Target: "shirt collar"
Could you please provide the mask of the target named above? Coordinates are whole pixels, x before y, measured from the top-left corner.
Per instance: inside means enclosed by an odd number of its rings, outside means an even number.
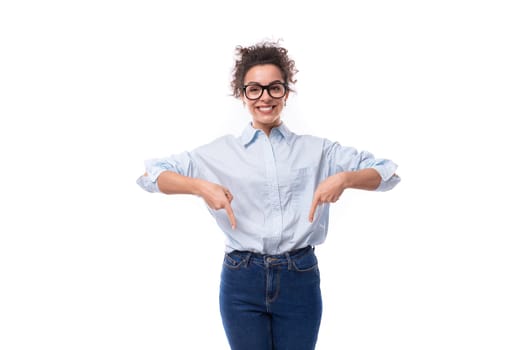
[[[281,124],[276,128],[275,128],[271,130],[276,130],[281,133],[281,134],[286,142],[289,143],[291,139],[292,133],[282,121]]]
[[[250,121],[249,125],[243,130],[240,138],[243,145],[246,147],[256,139],[260,133],[263,133],[263,131],[259,129],[254,129]],[[282,121],[279,126],[272,129],[272,132],[279,132],[282,136],[284,140],[288,143],[290,142],[292,133],[284,124]]]

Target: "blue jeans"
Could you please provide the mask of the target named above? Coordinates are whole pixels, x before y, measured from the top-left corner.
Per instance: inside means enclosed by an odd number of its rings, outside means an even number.
[[[223,324],[230,346],[232,350],[309,350],[315,348],[322,314],[322,301],[320,287],[320,278],[317,260],[312,247],[307,247],[280,255],[264,255],[248,252],[234,251],[225,255],[221,277],[220,300],[220,307]]]

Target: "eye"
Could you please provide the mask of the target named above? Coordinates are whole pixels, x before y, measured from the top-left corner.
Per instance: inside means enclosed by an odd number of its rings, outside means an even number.
[[[256,85],[251,85],[246,88],[246,90],[247,92],[252,94],[259,93],[260,93],[261,89],[261,87]]]
[[[279,84],[274,84],[270,86],[270,90],[275,93],[282,93],[282,92],[284,89],[283,85]]]

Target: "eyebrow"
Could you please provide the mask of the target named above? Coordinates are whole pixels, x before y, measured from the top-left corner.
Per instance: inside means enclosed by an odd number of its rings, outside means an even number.
[[[256,82],[251,81],[245,84],[246,85],[259,85],[264,86],[261,83],[257,82]],[[271,82],[266,85],[270,85],[276,83],[280,83],[284,84],[286,83],[280,80],[275,80]]]

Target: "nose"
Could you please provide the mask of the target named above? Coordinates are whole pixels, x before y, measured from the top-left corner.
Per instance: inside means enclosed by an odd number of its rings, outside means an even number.
[[[268,88],[264,88],[262,94],[260,98],[261,100],[274,99],[270,96]]]

